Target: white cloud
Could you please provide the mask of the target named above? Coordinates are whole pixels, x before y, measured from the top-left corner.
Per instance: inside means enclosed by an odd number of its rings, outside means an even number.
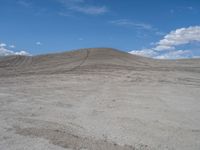
[[[148,29],[153,29],[153,27],[151,25],[143,23],[136,22],[126,19],[118,19],[120,20],[116,20],[110,21],[110,23],[120,26],[128,26],[126,27],[130,26],[138,29],[145,29],[150,30]]]
[[[177,46],[188,44],[197,41],[195,42],[200,42],[200,26],[190,26],[192,27],[185,28],[181,28],[174,31],[172,31],[168,34],[162,39],[158,42],[156,43],[155,47],[147,49],[137,50],[132,51],[129,53],[139,55],[156,58],[161,59],[173,59],[184,58],[193,57],[193,58],[197,57],[192,54],[192,50],[181,50],[177,49]]]
[[[133,54],[146,57],[150,57],[158,59],[175,59],[186,58],[191,57],[195,58],[195,56],[192,56],[192,52],[189,50],[181,50],[167,51],[164,53],[160,53],[157,51],[153,49],[146,49],[142,50],[135,50],[128,52],[131,54]]]
[[[60,2],[62,4],[69,10],[82,13],[92,15],[98,15],[103,14],[107,12],[108,12],[108,8],[105,6],[97,6],[86,4],[85,0],[58,0],[58,2]]]
[[[175,46],[191,43],[191,42],[196,41],[200,42],[200,26],[190,26],[192,27],[185,28],[181,28],[171,32],[168,34],[161,40],[157,43],[157,47],[155,49],[159,51],[171,49],[174,49],[175,47]]]
[[[83,6],[79,7],[81,6],[75,6],[77,7],[72,7],[70,8],[79,12],[85,13],[86,14],[97,15],[102,14],[107,12],[109,10],[104,6],[99,7],[93,6]]]
[[[41,44],[42,46],[42,43],[38,41],[37,43],[36,41],[36,45],[40,46]]]
[[[187,50],[178,50],[174,51],[170,51],[166,53],[156,56],[155,58],[160,59],[176,59],[183,58],[187,58],[191,55],[191,51]]]
[[[1,45],[0,43],[0,56],[4,56],[15,55],[31,55],[29,53],[25,51],[21,51],[15,52],[6,48],[6,44],[2,43]]]
[[[174,50],[175,48],[175,47],[167,45],[157,45],[154,49],[158,51],[169,50]]]
[[[131,54],[133,54],[147,57],[155,57],[153,56],[157,55],[157,51],[156,53],[153,49],[144,49],[140,50],[135,50],[128,52]]]
[[[20,52],[15,52],[15,55],[24,55],[29,56],[30,54],[28,52],[24,51],[18,51]]]
[[[11,45],[8,47],[12,48],[15,48],[15,45]]]
[[[0,56],[6,56],[14,54],[13,53],[12,51],[5,49],[7,48],[1,47],[0,48]]]
[[[4,43],[0,43],[0,47],[5,47],[8,46]]]

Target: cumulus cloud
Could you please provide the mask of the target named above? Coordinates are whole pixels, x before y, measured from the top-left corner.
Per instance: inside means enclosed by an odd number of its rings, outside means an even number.
[[[176,29],[175,31],[171,31],[169,34],[165,35],[163,39],[156,43],[155,47],[149,49],[132,51],[129,53],[134,54],[136,54],[144,56],[147,56],[155,58],[164,59],[174,59],[181,58],[196,57],[192,55],[192,51],[190,50],[181,50],[177,49],[177,46],[193,43],[191,42],[200,42],[200,26],[190,26],[192,27]]]
[[[168,34],[161,40],[157,43],[157,47],[155,49],[160,51],[165,50],[171,49],[175,49],[175,46],[186,44],[190,43],[194,41],[200,42],[200,26],[191,26],[193,27],[185,28],[181,28],[171,32]]]
[[[11,50],[10,51],[7,47],[6,49],[6,44],[4,43],[0,43],[0,56],[4,56],[15,55],[31,55],[29,53],[25,51],[21,51],[15,52]]]
[[[60,2],[62,4],[69,10],[81,13],[92,15],[98,15],[103,14],[107,12],[108,12],[108,8],[105,6],[96,6],[87,4],[85,0],[58,0],[58,2]]]

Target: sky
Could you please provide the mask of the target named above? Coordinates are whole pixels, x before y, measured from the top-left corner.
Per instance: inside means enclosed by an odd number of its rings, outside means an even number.
[[[53,53],[84,48],[109,47],[135,54],[160,59],[195,58],[200,58],[200,0],[0,0],[0,56],[15,55],[36,55],[48,53]]]

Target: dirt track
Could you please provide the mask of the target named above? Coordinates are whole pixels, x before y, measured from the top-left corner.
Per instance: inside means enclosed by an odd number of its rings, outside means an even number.
[[[18,56],[12,56],[0,59],[0,149],[5,150],[16,150],[20,149],[33,150],[62,150],[66,149],[85,150],[129,150],[133,149],[140,150],[200,150],[200,59],[178,60],[155,60],[137,56],[111,49],[83,49],[77,51],[55,54],[44,55],[32,57]]]

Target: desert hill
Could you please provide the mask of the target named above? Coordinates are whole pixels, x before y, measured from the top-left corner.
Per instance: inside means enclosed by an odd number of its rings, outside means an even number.
[[[0,76],[10,75],[43,74],[55,74],[71,72],[84,71],[88,71],[109,70],[115,70],[119,69],[126,70],[159,70],[168,71],[172,70],[189,71],[195,71],[199,72],[200,70],[199,65],[200,67],[200,59],[193,59],[172,61],[168,60],[156,60],[149,58],[134,55],[114,49],[108,48],[93,48],[95,49],[89,48],[91,49],[83,49],[67,52],[54,54],[50,54],[35,56],[10,56],[0,59]]]

